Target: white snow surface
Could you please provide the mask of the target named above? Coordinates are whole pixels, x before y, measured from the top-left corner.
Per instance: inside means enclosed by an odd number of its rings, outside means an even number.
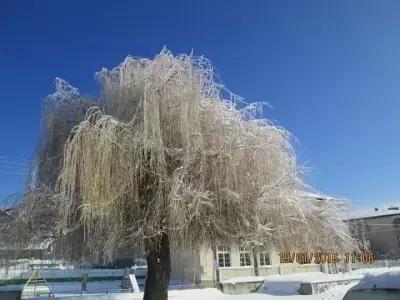
[[[400,288],[400,267],[387,268],[362,269],[343,274],[327,274],[318,272],[308,273],[301,273],[282,275],[274,275],[265,277],[264,286],[256,293],[240,295],[228,295],[215,288],[195,289],[171,289],[169,292],[169,299],[182,300],[297,300],[342,300],[347,291],[354,286],[364,286],[373,288],[375,283],[377,287],[390,288]],[[301,282],[306,282],[327,281],[352,278],[353,279],[363,279],[354,283],[349,285],[337,286],[323,293],[314,295],[299,295],[297,291]],[[87,294],[91,294],[104,295],[106,291],[111,292],[117,292],[120,288],[120,281],[111,281],[109,282],[88,282],[88,289]],[[51,283],[50,288],[55,292],[56,296],[79,295],[80,283]],[[246,277],[244,278],[233,278],[232,282],[260,280],[260,277]],[[128,294],[127,299],[143,299],[143,291],[139,294]]]
[[[378,286],[388,286],[400,285],[400,267],[388,268],[360,269],[350,273],[332,274],[327,274],[319,272],[301,273],[282,275],[274,275],[265,277],[264,285],[258,293],[239,295],[230,295],[224,294],[218,290],[213,288],[205,289],[181,290],[169,291],[169,298],[179,300],[275,300],[342,300],[347,291],[358,283],[356,282],[349,285],[337,286],[323,293],[314,295],[299,295],[297,291],[301,282],[323,282],[344,279],[360,279],[365,276],[371,280],[375,279]],[[234,278],[229,281],[238,282],[246,278]],[[260,277],[247,277],[247,281],[251,281]]]
[[[343,286],[334,288],[322,294],[314,295],[274,295],[263,293],[256,293],[240,295],[230,295],[224,294],[218,290],[213,288],[205,289],[201,289],[174,291],[169,292],[169,299],[184,300],[297,300],[295,299],[304,300],[341,300],[344,296],[350,286]]]
[[[387,289],[400,289],[400,270],[396,270],[394,271],[390,271],[383,273],[379,274],[369,273],[354,287],[355,290],[366,289],[382,288]]]

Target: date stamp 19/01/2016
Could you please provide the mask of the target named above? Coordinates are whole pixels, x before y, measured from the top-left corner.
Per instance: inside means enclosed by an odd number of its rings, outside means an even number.
[[[375,258],[374,254],[368,250],[364,252],[345,253],[341,254],[337,253],[319,252],[283,252],[279,253],[280,263],[291,263],[296,262],[302,264],[317,263],[315,264],[328,263],[337,263],[342,261],[346,263],[362,263],[369,264],[374,262]]]

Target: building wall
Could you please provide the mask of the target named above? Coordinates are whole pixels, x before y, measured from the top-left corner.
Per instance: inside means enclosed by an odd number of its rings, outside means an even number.
[[[267,266],[259,267],[259,276],[264,276],[275,275],[280,274],[280,266],[278,265],[269,265],[271,266]]]
[[[255,273],[254,266],[248,266],[244,267],[238,266],[230,267],[220,268],[220,280],[224,280],[236,277],[240,277],[255,276]]]
[[[376,255],[382,255],[395,258],[400,258],[400,227],[395,225],[394,222],[395,219],[400,219],[400,215],[391,215],[393,216],[388,216],[376,218],[371,218],[366,220],[366,224],[371,246],[372,253],[376,253]]]
[[[205,248],[200,251],[200,270],[201,286],[213,286],[217,283],[218,272],[219,274],[219,280],[224,280],[236,277],[240,277],[255,276],[254,260],[253,255],[250,254],[251,266],[240,266],[240,253],[238,248],[230,247],[231,267],[217,267],[216,255],[211,248]],[[305,272],[320,272],[321,268],[319,264],[309,264],[301,265],[296,263],[286,264],[281,264],[279,254],[278,252],[271,250],[269,254],[270,265],[264,266],[260,266],[258,252],[256,255],[258,262],[258,270],[259,276],[263,276],[294,273]]]
[[[279,267],[279,274],[283,275],[286,274],[296,273],[311,272],[320,272],[321,270],[321,265],[319,264],[306,264],[302,265],[297,263],[290,263],[288,264],[280,264]]]
[[[175,281],[178,284],[197,283],[201,281],[202,271],[200,263],[200,252],[191,250],[185,251],[175,249],[171,249],[171,280]]]
[[[209,286],[213,286],[214,282],[216,281],[215,262],[214,254],[211,248],[203,248],[200,252],[200,258],[201,272],[202,270],[201,277],[201,281],[207,283],[207,281]]]
[[[361,245],[368,245],[371,251],[378,257],[375,258],[400,258],[400,223],[396,223],[396,219],[400,222],[400,212],[399,214],[378,216],[358,219],[354,219],[347,221],[349,225],[352,236],[359,241]]]

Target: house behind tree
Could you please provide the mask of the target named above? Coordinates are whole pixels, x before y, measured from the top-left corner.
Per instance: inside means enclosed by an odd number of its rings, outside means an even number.
[[[356,239],[358,242],[360,249],[371,250],[377,259],[400,259],[400,210],[398,206],[392,206],[386,209],[379,209],[377,208],[372,212],[360,215],[350,217],[345,220],[349,227],[352,237]]]

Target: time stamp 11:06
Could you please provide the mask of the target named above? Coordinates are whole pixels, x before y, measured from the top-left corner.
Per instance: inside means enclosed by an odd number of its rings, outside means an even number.
[[[283,252],[279,253],[280,263],[294,263],[305,264],[314,263],[318,264],[325,263],[337,263],[342,261],[346,263],[362,263],[369,264],[374,262],[375,258],[374,254],[368,250],[364,252],[360,252],[346,253],[341,254],[337,253],[321,252]]]

